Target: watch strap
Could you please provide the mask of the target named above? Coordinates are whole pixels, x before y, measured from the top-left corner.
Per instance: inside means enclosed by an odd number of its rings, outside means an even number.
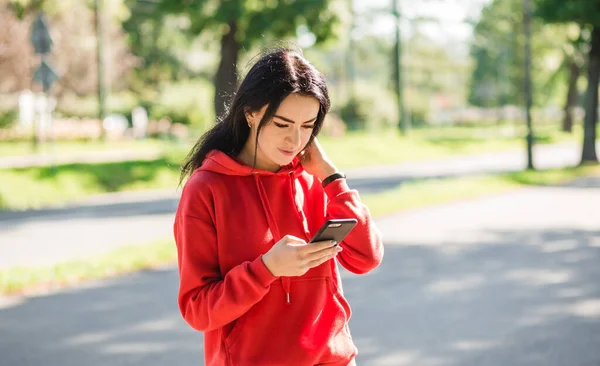
[[[324,188],[329,184],[334,181],[338,179],[345,179],[346,177],[347,176],[343,173],[341,172],[337,172],[329,176],[322,181],[322,187]]]

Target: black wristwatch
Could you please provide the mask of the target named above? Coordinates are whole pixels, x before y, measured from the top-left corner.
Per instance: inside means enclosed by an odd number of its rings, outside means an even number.
[[[334,181],[338,179],[346,179],[346,175],[344,173],[340,172],[337,172],[329,176],[322,181],[322,187],[324,188],[329,184]]]

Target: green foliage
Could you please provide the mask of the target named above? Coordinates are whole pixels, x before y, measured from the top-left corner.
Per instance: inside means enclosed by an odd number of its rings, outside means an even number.
[[[215,121],[215,117],[212,105],[213,87],[210,82],[203,80],[192,80],[186,82],[167,84],[163,85],[158,96],[154,102],[146,104],[150,111],[150,117],[157,120],[164,117],[170,118],[172,122],[181,123],[188,125],[194,125],[203,129],[213,125]]]
[[[127,33],[129,40],[129,46],[133,54],[139,58],[140,64],[135,73],[135,78],[138,83],[134,81],[133,86],[136,91],[141,92],[148,85],[156,86],[163,82],[175,81],[193,76],[193,71],[186,67],[183,59],[177,53],[181,51],[189,52],[191,45],[191,39],[184,33],[188,30],[189,22],[185,17],[180,15],[169,15],[156,12],[156,7],[147,2],[133,1],[126,1],[131,7],[131,16],[121,24]]]
[[[98,101],[97,97],[93,95],[81,97],[72,94],[68,94],[61,97],[57,104],[56,111],[57,116],[67,117],[90,118],[95,118],[98,114]],[[117,92],[112,92],[107,99],[107,109],[108,113],[117,113],[125,115],[130,119],[132,109],[139,103],[138,98],[135,94],[129,91]]]
[[[134,107],[140,105],[147,108],[150,120],[159,120],[164,117],[169,118],[172,122],[195,126],[202,130],[214,123],[215,119],[212,104],[213,87],[211,83],[202,79],[198,79],[175,83],[164,83],[157,92],[138,95],[130,91],[126,91],[110,94],[107,100],[107,107],[108,113],[116,113],[124,115],[131,123],[131,112]],[[78,97],[74,95],[67,95],[62,97],[57,106],[56,115],[60,117],[77,117],[82,118],[89,117],[94,118],[98,112],[98,102],[95,96]]]
[[[45,0],[4,0],[10,7],[10,8],[19,19],[23,19],[25,15],[33,11],[37,11],[43,7]]]
[[[342,103],[339,112],[340,116],[350,130],[376,130],[396,124],[398,120],[397,116],[396,99],[392,92],[383,87],[370,83],[356,83],[354,95]]]
[[[18,94],[4,94],[0,100],[0,128],[7,128],[11,126],[18,121]]]
[[[187,16],[190,21],[187,31],[190,35],[195,36],[208,29],[225,29],[231,21],[236,22],[238,27],[236,38],[242,49],[247,49],[258,43],[265,41],[265,37],[271,37],[279,39],[295,34],[297,26],[304,24],[315,35],[317,44],[322,42],[333,36],[339,23],[339,18],[340,9],[335,9],[333,1],[327,0],[295,1],[255,0],[241,1],[191,0],[161,0],[155,10],[155,14],[181,14]]]
[[[484,7],[479,21],[474,28],[474,42],[471,50],[471,54],[475,61],[475,65],[472,76],[469,100],[470,104],[486,107],[498,106],[508,104],[519,104],[524,99],[522,88],[524,77],[523,69],[524,59],[522,43],[516,35],[522,31],[521,21],[522,17],[522,11],[519,0],[494,0],[488,5]]]
[[[16,123],[18,119],[18,115],[16,110],[9,110],[7,111],[0,111],[0,128],[6,128],[10,127]]]
[[[215,105],[221,105],[222,95],[232,93],[236,87],[235,82],[220,82],[225,74],[230,75],[235,73],[239,57],[243,57],[245,52],[271,45],[275,42],[296,36],[297,29],[302,26],[315,36],[315,43],[321,43],[335,35],[341,11],[333,6],[340,3],[334,0],[287,1],[267,0],[230,1],[218,0],[160,0],[154,1],[124,0],[132,8],[131,17],[124,24],[124,29],[130,34],[130,44],[133,52],[142,61],[136,72],[136,81],[132,89],[139,93],[149,86],[156,87],[166,82],[183,80],[189,78],[212,76],[217,69],[212,55],[220,53],[219,58],[226,63],[220,68],[221,76],[215,78],[216,98]],[[235,42],[229,42],[218,50],[210,50],[209,62],[205,61],[207,52],[198,52],[198,48],[218,48],[222,37],[231,31],[235,30]],[[197,63],[204,64],[205,70],[198,70]],[[203,39],[202,46],[197,40]]]
[[[535,8],[535,14],[548,22],[555,22],[559,23],[574,22],[583,25],[591,25],[600,26],[600,0],[534,0]]]
[[[524,91],[524,49],[523,18],[523,0],[494,0],[483,8],[481,17],[474,29],[474,41],[471,48],[471,55],[474,61],[474,68],[472,73],[468,100],[471,104],[484,107],[494,107],[506,105],[523,105],[525,100]],[[567,26],[547,25],[540,19],[534,18],[532,25],[532,79],[534,91],[534,104],[544,105],[557,96],[561,101],[565,98],[560,92],[560,84],[553,82],[552,78],[563,61],[563,48],[569,40],[569,34]]]

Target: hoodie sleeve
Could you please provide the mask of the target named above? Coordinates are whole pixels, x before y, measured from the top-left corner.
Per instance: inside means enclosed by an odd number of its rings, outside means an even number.
[[[358,223],[341,244],[344,250],[339,253],[337,257],[342,266],[351,272],[358,274],[364,274],[377,267],[381,262],[383,257],[384,251],[381,234],[370,215],[368,208],[361,201],[358,192],[349,188],[345,179],[338,179],[327,185],[325,189],[327,200],[326,215],[326,219],[356,218]]]
[[[268,270],[260,257],[250,262],[245,262],[233,268],[223,276],[220,270],[218,255],[218,243],[212,207],[212,194],[209,189],[198,189],[200,184],[190,184],[184,188],[177,211],[174,226],[174,233],[178,254],[178,264],[180,280],[178,303],[183,318],[194,329],[205,332],[220,328],[240,317],[265,296],[271,283],[276,279]]]

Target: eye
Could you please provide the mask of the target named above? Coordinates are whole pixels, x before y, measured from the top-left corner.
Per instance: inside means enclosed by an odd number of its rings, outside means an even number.
[[[314,124],[312,125],[304,125],[303,127],[307,129],[314,129],[315,125]]]
[[[274,122],[274,125],[279,128],[286,128],[287,126],[287,124],[283,124],[276,122]]]

